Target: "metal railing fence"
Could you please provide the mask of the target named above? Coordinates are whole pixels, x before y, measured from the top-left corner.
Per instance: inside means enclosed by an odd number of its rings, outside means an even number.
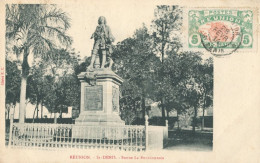
[[[14,148],[37,148],[49,150],[56,149],[76,148],[83,149],[111,149],[127,151],[144,151],[147,146],[147,130],[146,126],[132,126],[128,125],[122,126],[81,126],[73,124],[64,124],[30,123],[15,123],[11,122],[10,124],[9,147]]]

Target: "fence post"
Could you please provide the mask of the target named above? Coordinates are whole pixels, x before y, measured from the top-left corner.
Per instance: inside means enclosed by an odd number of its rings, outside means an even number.
[[[166,126],[166,132],[165,135],[167,139],[168,137],[168,122],[167,118],[165,122]]]
[[[145,115],[145,139],[146,143],[145,144],[146,150],[148,150],[148,133],[149,135],[148,130],[148,124],[149,126],[148,121],[148,115]]]
[[[9,126],[10,124],[9,129],[9,135],[8,148],[12,147],[11,146],[12,130],[13,128],[13,122],[14,116],[12,113],[10,118],[10,122]]]

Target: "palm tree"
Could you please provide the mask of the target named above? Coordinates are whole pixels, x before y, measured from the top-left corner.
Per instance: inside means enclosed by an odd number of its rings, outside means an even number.
[[[21,66],[22,67],[21,80],[20,102],[19,109],[19,123],[24,123],[25,113],[26,93],[27,77],[28,77],[30,68],[28,62],[28,56],[33,54],[33,58],[39,57],[43,59],[46,58],[50,58],[52,53],[47,53],[53,49],[71,45],[72,39],[66,35],[66,31],[70,26],[70,20],[66,13],[59,9],[57,9],[55,5],[31,4],[13,4],[9,5],[6,5],[6,44],[12,44],[13,50],[16,55],[22,55],[22,59]]]

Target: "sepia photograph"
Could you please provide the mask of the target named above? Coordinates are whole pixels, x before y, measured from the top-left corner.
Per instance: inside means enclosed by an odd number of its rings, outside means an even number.
[[[1,95],[5,109],[3,113],[4,148],[11,151],[22,150],[41,153],[48,152],[68,152],[64,159],[68,161],[115,161],[119,162],[127,160],[137,161],[154,161],[171,160],[170,153],[181,152],[205,152],[213,154],[220,149],[215,147],[215,142],[220,140],[219,134],[220,124],[225,122],[225,116],[236,114],[222,107],[226,101],[220,99],[227,97],[228,87],[221,87],[221,82],[233,79],[226,79],[230,74],[219,75],[225,70],[218,70],[215,66],[215,62],[219,65],[221,59],[225,60],[252,52],[257,52],[258,42],[258,34],[255,33],[258,14],[254,8],[188,7],[184,4],[168,4],[142,3],[142,5],[128,1],[124,3],[75,3],[69,3],[7,3],[3,4],[4,20],[3,28],[4,34],[4,54],[0,57],[4,63],[1,67]],[[103,151],[112,155],[95,155],[95,152]],[[226,111],[226,115],[221,117],[222,111]],[[215,115],[219,116],[216,121]],[[169,155],[159,154],[161,152]]]
[[[6,6],[6,95],[6,144],[12,147],[57,149],[62,148],[90,148],[117,149],[127,151],[141,151],[151,148],[170,150],[186,149],[191,150],[212,150],[213,128],[213,57],[206,57],[201,52],[181,51],[182,45],[180,39],[183,16],[182,8],[178,6],[171,6],[163,5],[154,7],[154,15],[148,27],[145,23],[138,24],[130,37],[126,37],[115,43],[115,38],[109,25],[114,23],[107,20],[105,16],[100,16],[92,23],[97,25],[91,36],[85,35],[86,45],[94,44],[92,49],[83,54],[74,48],[73,43],[73,33],[68,34],[68,30],[78,24],[73,24],[69,13],[57,5],[33,4],[11,4]]]

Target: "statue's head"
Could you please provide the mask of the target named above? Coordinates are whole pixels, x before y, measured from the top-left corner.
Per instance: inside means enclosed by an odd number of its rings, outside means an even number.
[[[98,20],[98,24],[106,24],[106,18],[104,16],[100,16]]]

